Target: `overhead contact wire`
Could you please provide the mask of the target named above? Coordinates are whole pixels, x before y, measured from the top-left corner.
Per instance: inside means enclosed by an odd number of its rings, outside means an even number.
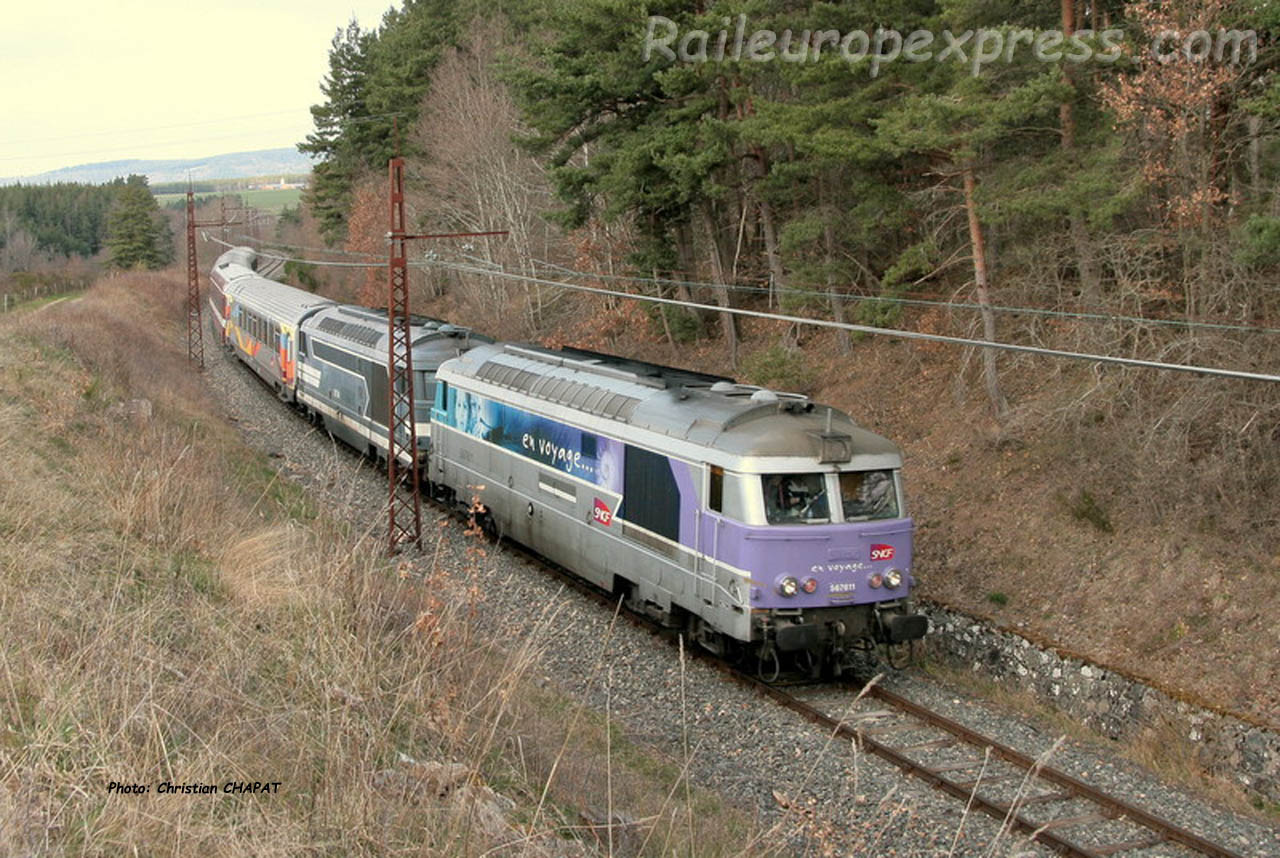
[[[855,324],[692,302],[592,287],[518,274],[498,268],[488,268],[434,260],[420,264],[432,267],[440,267],[460,272],[491,276],[590,293],[721,313],[877,335],[1042,355],[1077,360],[1257,381],[1280,382],[1280,375],[1105,355],[1100,355],[1026,345]]]
[[[875,335],[1007,351],[1100,363],[1254,381],[1280,382],[1280,375],[1134,358],[1086,353],[1027,345],[856,324],[693,302],[588,286],[510,272],[495,264],[482,266],[434,259],[409,264],[417,269],[438,268],[481,276],[488,276],[587,293],[707,311]],[[265,258],[323,266],[366,269],[384,266],[380,263],[347,263],[332,261],[319,261],[262,253]],[[228,248],[236,245],[206,235],[211,240]]]

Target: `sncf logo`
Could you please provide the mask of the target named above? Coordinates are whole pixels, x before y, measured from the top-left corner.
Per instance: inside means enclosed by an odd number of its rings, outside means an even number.
[[[610,526],[613,518],[613,511],[602,501],[598,498],[594,498],[593,519],[605,526]]]
[[[873,561],[885,561],[893,559],[895,552],[894,546],[883,544],[872,544],[870,551],[870,559]]]

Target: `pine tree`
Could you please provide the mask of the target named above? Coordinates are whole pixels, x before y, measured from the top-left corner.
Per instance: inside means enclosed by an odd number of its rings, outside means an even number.
[[[360,152],[365,136],[372,130],[366,101],[367,87],[368,51],[373,35],[362,32],[357,21],[352,20],[345,30],[339,29],[333,38],[329,55],[330,71],[320,86],[327,102],[310,108],[316,129],[298,148],[301,152],[321,157],[321,161],[315,168],[306,196],[309,207],[318,221],[321,233],[327,242],[334,243],[344,236],[354,176],[362,160]]]
[[[122,269],[144,268],[151,270],[162,268],[172,260],[172,233],[150,190],[146,176],[132,175],[119,187],[116,198],[108,217],[108,232],[107,245],[111,267]]]
[[[318,221],[323,238],[332,246],[344,239],[355,186],[366,174],[385,174],[388,160],[398,152],[409,156],[406,131],[414,124],[433,69],[445,49],[457,39],[456,18],[464,13],[450,0],[406,0],[402,9],[389,9],[377,30],[364,32],[354,20],[333,36],[329,57],[330,69],[321,86],[327,101],[311,108],[316,130],[298,147],[300,151],[321,157],[305,199]]]

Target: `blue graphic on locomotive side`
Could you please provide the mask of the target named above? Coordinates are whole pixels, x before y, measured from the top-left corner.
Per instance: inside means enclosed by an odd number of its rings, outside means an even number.
[[[448,402],[438,404],[433,419],[437,422],[618,494],[622,492],[624,448],[622,442],[593,433],[449,386],[443,393]]]

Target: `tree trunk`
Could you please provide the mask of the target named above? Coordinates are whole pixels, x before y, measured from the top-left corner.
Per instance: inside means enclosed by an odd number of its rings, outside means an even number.
[[[1086,304],[1096,304],[1100,293],[1100,277],[1096,265],[1093,247],[1084,217],[1073,201],[1069,201],[1069,231],[1074,247],[1082,295]],[[1062,130],[1062,149],[1067,154],[1070,167],[1074,167],[1076,127],[1072,98],[1074,91],[1071,64],[1063,64],[1063,81],[1072,88],[1072,92],[1059,106],[1060,122]],[[1065,37],[1069,39],[1074,32],[1076,14],[1073,0],[1061,0],[1061,21]]]
[[[1260,135],[1261,117],[1252,113],[1248,118],[1249,147],[1248,156],[1250,183],[1249,195],[1251,199],[1256,200],[1260,198],[1262,189],[1261,172],[1261,140]]]
[[[768,267],[770,273],[769,296],[769,304],[770,308],[780,306],[779,291],[785,288],[784,274],[778,249],[776,228],[771,203],[757,190],[758,207]],[[767,156],[760,147],[753,147],[751,160],[753,165],[752,178],[756,184],[767,175],[768,169]]]
[[[712,215],[704,209],[702,218],[707,235],[709,253],[714,285],[713,291],[716,303],[721,307],[728,308],[732,306],[725,282],[725,269],[719,242],[716,235],[716,229]],[[722,326],[729,353],[730,366],[737,369],[738,334],[735,314],[726,312],[722,314]]]
[[[819,202],[824,212],[824,227],[823,232],[825,281],[834,321],[843,324],[846,320],[844,298],[837,293],[834,269],[835,247],[834,232],[830,212],[826,210],[826,183],[820,175],[818,182]],[[841,353],[848,355],[852,350],[852,342],[850,332],[844,329],[837,329],[837,342]]]
[[[995,318],[991,306],[983,233],[976,206],[975,193],[976,182],[972,165],[966,165],[963,170],[964,197],[970,237],[977,299],[980,306],[985,340],[993,343],[996,338]],[[985,384],[995,417],[1002,418],[1008,406],[999,386],[995,351],[990,348],[983,348],[983,358]]]
[[[695,262],[693,229],[690,224],[686,222],[674,227],[674,233],[678,262],[681,269],[677,272],[668,272],[668,278],[679,281],[695,281],[698,268]],[[706,303],[706,295],[694,295],[684,282],[678,282],[675,286],[675,297],[683,303]],[[699,321],[700,326],[705,324],[710,317],[705,311],[689,310]]]

